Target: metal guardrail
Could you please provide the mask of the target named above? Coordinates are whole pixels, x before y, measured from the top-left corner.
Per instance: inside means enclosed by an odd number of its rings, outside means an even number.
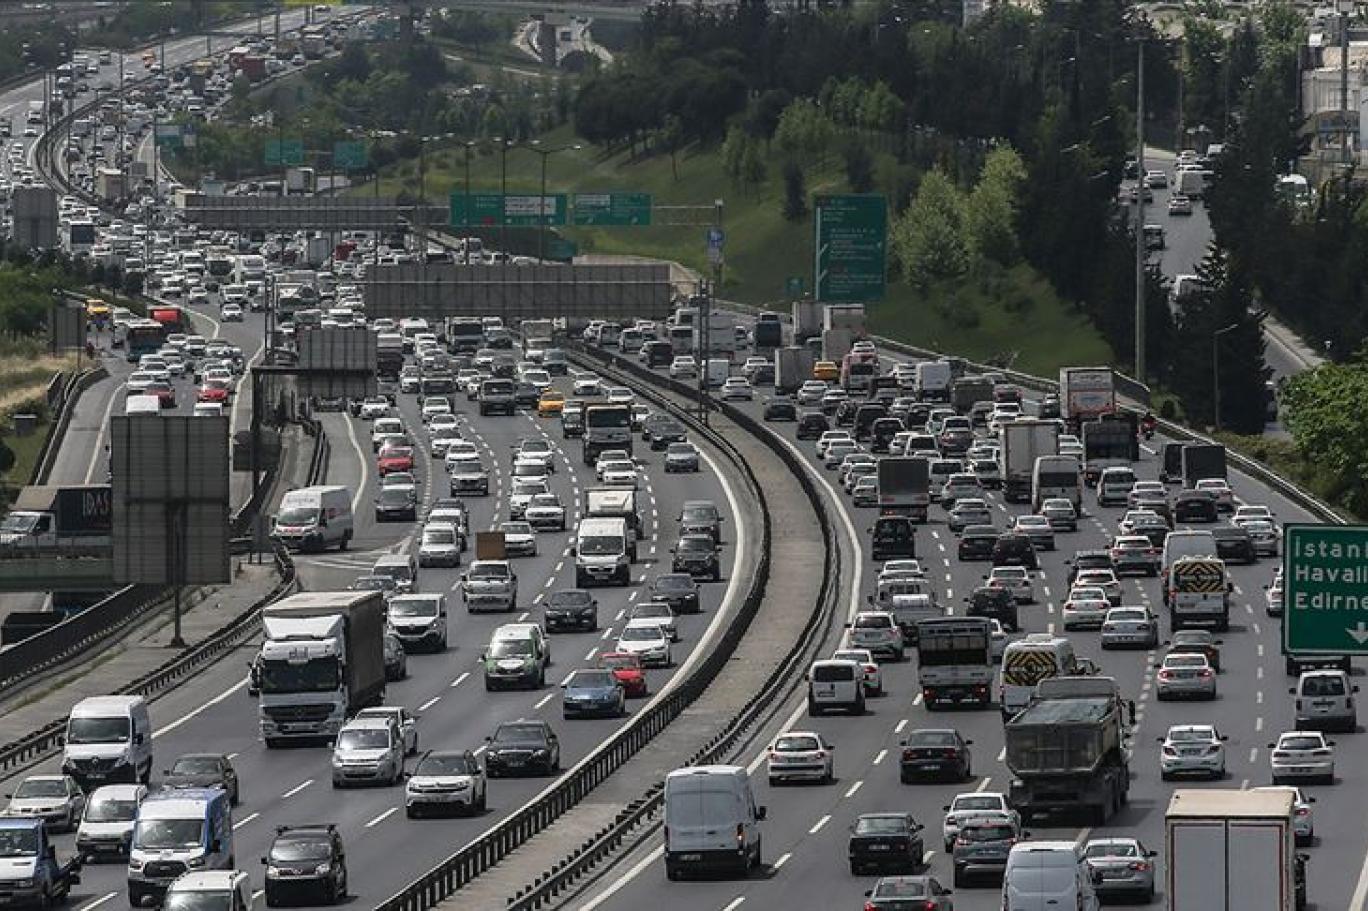
[[[416,881],[378,906],[381,911],[418,911],[432,907],[484,873],[584,799],[592,791],[648,743],[693,703],[724,667],[763,599],[769,569],[770,519],[763,492],[749,467],[728,440],[698,424],[693,428],[733,462],[761,507],[762,532],[759,544],[760,562],[743,602],[720,641],[688,679],[677,684],[649,709],[638,714],[626,725],[533,800],[464,847]],[[643,395],[668,408],[667,401],[643,390]]]
[[[297,585],[295,567],[284,547],[276,547],[274,558],[281,578],[273,590],[208,638],[119,690],[119,694],[153,696],[167,689],[208,662],[238,645],[255,631],[261,609],[266,605],[290,592]],[[47,756],[63,745],[66,721],[63,717],[20,739],[0,747],[0,774],[7,774]],[[89,609],[72,620],[77,620],[92,613]]]
[[[730,404],[718,403],[718,409],[774,451],[796,477],[815,510],[828,555],[813,609],[798,639],[767,678],[764,684],[712,739],[680,766],[716,763],[725,760],[768,709],[783,702],[782,695],[795,684],[797,672],[805,666],[839,605],[838,583],[841,561],[834,525],[824,500],[803,463],[762,424]],[[508,900],[507,907],[513,911],[533,911],[553,902],[630,837],[634,831],[658,812],[663,803],[663,784],[656,783],[619,813],[614,820],[528,888]],[[688,401],[697,393],[693,386],[658,375],[623,357],[597,349],[583,349],[639,381],[656,383]]]

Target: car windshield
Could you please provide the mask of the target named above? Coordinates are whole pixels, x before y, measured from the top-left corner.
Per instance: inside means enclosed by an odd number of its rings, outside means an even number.
[[[1187,728],[1183,729],[1174,729],[1169,731],[1167,739],[1172,742],[1208,742],[1214,739],[1214,734],[1212,730],[1199,728]]]
[[[214,757],[182,757],[176,761],[171,770],[172,774],[185,775],[195,775],[214,774],[219,771],[219,760]]]
[[[533,651],[531,639],[501,639],[491,643],[489,650],[490,657],[497,658],[525,657],[531,655]]]
[[[683,456],[687,456],[695,454],[695,449],[691,444],[685,443],[671,443],[666,450],[667,455]]]
[[[459,459],[450,462],[450,471],[454,474],[477,474],[483,471],[481,460],[476,459]]]
[[[986,797],[974,796],[972,797],[960,797],[955,800],[952,809],[957,812],[981,810],[1002,810],[1001,801],[995,797]]]
[[[133,840],[136,847],[144,849],[163,850],[200,847],[203,841],[204,820],[200,817],[189,819],[141,819],[137,822]]]
[[[711,540],[705,537],[693,536],[688,536],[681,539],[678,546],[679,552],[694,552],[703,553],[710,552],[713,548]]]
[[[484,565],[476,564],[470,568],[468,575],[471,580],[500,581],[509,578],[509,571],[507,567],[499,565]]]
[[[952,747],[957,746],[957,739],[955,733],[948,731],[918,731],[911,734],[907,741],[907,745],[922,747],[929,746]]]
[[[1117,609],[1110,612],[1108,619],[1112,620],[1127,621],[1144,621],[1148,619],[1146,612],[1143,610],[1121,610]]]
[[[270,855],[272,860],[290,862],[317,860],[325,860],[331,858],[331,844],[323,835],[315,837],[295,837],[280,839],[271,848]]]
[[[457,776],[475,774],[479,769],[478,764],[464,754],[430,754],[421,760],[413,773],[416,776]]]
[[[863,816],[856,820],[855,834],[875,834],[879,835],[902,834],[907,832],[908,826],[907,820],[900,816]]]
[[[574,673],[567,685],[568,688],[602,688],[616,686],[616,679],[610,671],[588,670],[581,670]]]
[[[1089,858],[1116,857],[1137,857],[1140,853],[1136,845],[1132,843],[1118,842],[1105,842],[1103,843],[1089,843],[1085,849],[1085,856]]]
[[[961,830],[960,837],[968,841],[1001,841],[1010,839],[1015,836],[1015,828],[1009,824],[976,825],[969,826]]]
[[[653,641],[663,638],[663,632],[656,625],[643,625],[641,626],[629,626],[624,629],[620,638],[624,641]]]
[[[668,574],[656,578],[654,588],[659,591],[691,591],[695,586],[691,577],[680,574]]]
[[[775,739],[774,750],[778,752],[791,751],[808,751],[820,749],[821,744],[815,736],[809,735],[785,735]]]
[[[533,534],[531,526],[525,522],[505,522],[500,525],[500,531],[506,535],[525,536]]]
[[[162,907],[163,911],[230,911],[232,904],[230,894],[226,891],[172,890],[166,894]]]
[[[1171,655],[1164,659],[1164,666],[1171,668],[1195,668],[1204,667],[1208,664],[1206,660],[1203,656],[1197,655]]]
[[[130,799],[96,796],[88,803],[84,813],[83,820],[90,822],[131,822],[135,820],[139,806],[138,801]]]
[[[520,724],[506,724],[499,727],[492,738],[494,743],[503,745],[510,744],[528,744],[541,745],[546,743],[545,733],[542,727],[538,725]]]
[[[920,898],[926,896],[926,885],[918,879],[904,878],[891,878],[887,877],[880,880],[873,890],[872,897],[879,898]]]
[[[578,545],[578,551],[581,555],[594,556],[605,556],[621,554],[624,550],[624,539],[620,536],[606,535],[608,536],[588,536],[580,539]]]
[[[0,830],[0,857],[29,857],[36,856],[39,850],[40,838],[39,828],[35,827],[26,829],[6,829]]]
[[[454,533],[451,529],[425,529],[423,533],[422,544],[445,545],[456,544],[456,537]]]
[[[27,779],[21,783],[14,793],[16,799],[65,797],[67,793],[64,782],[60,779]]]
[[[569,607],[587,605],[592,601],[592,597],[588,592],[576,590],[554,592],[548,599],[548,605],[556,607]]]
[[[390,604],[388,610],[391,617],[435,617],[438,613],[438,604],[436,598],[426,597],[396,597]]]
[[[67,743],[75,744],[124,743],[130,738],[130,720],[125,717],[100,718],[96,717],[72,717],[68,723]]]
[[[1312,676],[1305,679],[1302,684],[1301,693],[1302,697],[1329,697],[1346,695],[1344,683],[1339,677],[1319,676]]]
[[[640,661],[635,655],[625,654],[608,654],[600,657],[599,662],[601,666],[611,669],[629,669],[634,670],[640,668]]]
[[[383,729],[355,729],[342,731],[337,738],[337,749],[342,750],[364,750],[383,749],[389,746],[390,741],[388,732]]]
[[[1278,741],[1277,749],[1288,750],[1311,750],[1324,748],[1325,744],[1319,736],[1285,736]]]

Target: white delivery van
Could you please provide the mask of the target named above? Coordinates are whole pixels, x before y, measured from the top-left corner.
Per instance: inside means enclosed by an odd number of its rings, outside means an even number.
[[[161,412],[160,399],[154,395],[129,395],[125,401],[125,416],[143,415],[160,416]]]
[[[153,760],[150,717],[146,700],[142,696],[116,695],[86,698],[73,707],[68,718],[63,751],[62,771],[74,778],[85,792],[103,784],[149,782]]]
[[[123,857],[128,853],[139,807],[148,793],[147,785],[140,784],[111,784],[98,787],[89,795],[76,834],[76,853],[83,858]]]
[[[727,359],[721,358],[709,358],[706,362],[705,374],[707,386],[719,388],[724,384],[730,374],[731,361]]]
[[[202,871],[231,869],[234,865],[233,830],[229,794],[221,788],[167,789],[150,795],[140,805],[129,854],[128,883],[130,904],[138,908],[146,897],[160,899],[172,882],[188,869]]]
[[[746,769],[738,766],[714,765],[684,768],[669,772],[665,782],[665,838],[664,853],[667,877],[673,881],[689,870],[723,870],[744,876],[762,865],[762,842],[759,824],[766,816],[766,807],[756,805]]]
[[[283,496],[273,523],[272,535],[293,550],[319,550],[334,544],[341,550],[346,549],[354,533],[354,519],[352,511],[350,491],[344,486],[313,486],[289,491]]]
[[[840,659],[827,659],[813,662],[807,675],[808,693],[808,715],[817,717],[830,709],[841,709],[860,716],[865,712],[864,684],[864,670],[860,662]]]
[[[952,367],[947,361],[928,361],[917,363],[914,368],[915,390],[918,400],[925,402],[949,402],[952,380]]]
[[[1071,639],[1046,633],[1031,633],[1020,639],[1008,643],[1003,652],[999,692],[999,705],[1004,719],[1009,719],[1026,707],[1035,692],[1036,686],[1042,679],[1092,672],[1092,665],[1077,660]]]
[[[582,588],[593,583],[631,585],[631,566],[635,553],[635,535],[631,532],[624,518],[585,518],[580,521],[576,535],[573,551],[575,558],[576,587]]]
[[[1009,854],[1002,889],[1002,911],[1062,911],[1067,908],[1082,911],[1099,911],[1100,905],[1095,893],[1092,875],[1084,857],[1081,844],[1075,841],[1023,841],[1013,846]]]

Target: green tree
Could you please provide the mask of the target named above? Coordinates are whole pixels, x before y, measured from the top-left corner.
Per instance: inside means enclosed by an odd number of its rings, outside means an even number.
[[[806,217],[808,210],[806,187],[806,181],[803,169],[794,160],[785,164],[783,173],[784,185],[784,196],[782,212],[784,218],[789,221],[800,221]]]
[[[902,216],[895,221],[891,235],[891,243],[906,278],[915,285],[923,288],[936,280],[961,277],[969,268],[971,256],[967,232],[965,202],[960,191],[941,170],[935,169],[925,175],[914,199]]]
[[[685,145],[685,138],[683,122],[676,114],[666,114],[658,138],[661,149],[670,155],[673,180],[678,181],[677,155]]]
[[[1328,364],[1290,378],[1281,391],[1281,409],[1284,420],[1306,460],[1331,477],[1334,487],[1331,496],[1341,505],[1360,515],[1368,515],[1368,411],[1345,404],[1368,401],[1368,353],[1362,350],[1344,364]]]
[[[774,136],[776,145],[792,159],[807,162],[817,162],[823,159],[835,137],[835,128],[830,118],[815,104],[810,99],[798,98],[788,105],[780,117]]]
[[[1019,155],[1009,146],[1000,146],[989,153],[977,184],[968,196],[966,210],[968,231],[973,250],[981,258],[1004,265],[1011,265],[1019,258],[1018,219],[1020,189],[1026,178],[1025,167]]]
[[[872,189],[874,180],[873,167],[873,159],[861,137],[850,137],[843,146],[843,156],[847,181],[852,192],[859,193],[867,193]]]

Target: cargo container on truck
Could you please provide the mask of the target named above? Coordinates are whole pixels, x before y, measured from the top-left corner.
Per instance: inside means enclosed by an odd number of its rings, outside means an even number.
[[[403,337],[400,333],[390,332],[383,332],[377,334],[376,345],[376,365],[378,375],[383,378],[397,379],[404,365]]]
[[[1291,790],[1179,789],[1172,793],[1165,816],[1165,889],[1168,911],[1297,911],[1305,902],[1304,862],[1295,852],[1294,812],[1295,798]]]
[[[1103,471],[1111,467],[1130,467],[1139,457],[1138,420],[1136,414],[1127,412],[1109,415],[1100,420],[1085,422],[1081,428],[1081,439],[1084,451],[1084,481],[1090,487],[1096,484]]]
[[[823,316],[822,327],[824,331],[835,329],[845,329],[850,331],[855,339],[866,337],[865,309],[863,304],[825,304],[823,308]]]
[[[928,459],[920,457],[884,457],[877,462],[878,498],[880,514],[906,515],[921,523],[927,521],[930,502],[930,476]]]
[[[1046,455],[1037,458],[1033,468],[1031,500],[1033,510],[1038,511],[1046,499],[1068,499],[1077,511],[1081,510],[1082,496],[1082,473],[1079,461],[1076,456]]]
[[[594,465],[602,451],[612,449],[624,450],[630,455],[632,451],[631,405],[619,403],[596,403],[587,405],[584,411],[585,428],[582,441],[583,464]]]
[[[693,351],[700,361],[709,356],[730,356],[736,349],[736,322],[733,316],[723,313],[709,313],[706,329],[698,320],[693,326]]]
[[[445,328],[446,344],[451,354],[473,354],[484,345],[484,328],[479,318],[465,317],[454,317],[447,320]]]
[[[641,539],[644,533],[643,526],[638,508],[638,502],[635,490],[621,487],[613,488],[590,488],[585,490],[585,516],[589,518],[620,518],[625,520],[637,540]]]
[[[1127,801],[1129,774],[1126,752],[1126,709],[1134,717],[1134,707],[1123,702],[1114,678],[1091,676],[1059,676],[1041,679],[1029,704],[1005,724],[1006,764],[1013,776],[1008,800],[1027,822],[1036,814],[1084,814],[1092,825],[1103,824]]]
[[[1041,456],[1053,456],[1058,454],[1058,425],[1051,421],[1031,419],[1020,419],[1003,424],[999,436],[999,464],[1003,480],[1004,498],[1010,502],[1026,502],[1031,496],[1035,463]]]
[[[813,359],[810,351],[805,347],[794,347],[777,348],[774,353],[776,394],[794,394],[803,383],[812,378]]]
[[[922,361],[914,366],[915,392],[918,399],[924,402],[949,402],[951,398],[952,380],[951,365],[945,361]]]
[[[268,748],[298,741],[332,739],[348,718],[362,708],[382,702],[385,686],[383,639],[385,620],[385,600],[379,591],[300,592],[268,606],[261,611],[265,638],[254,671],[260,693],[259,720],[262,737]]]
[[[784,338],[783,326],[778,313],[765,312],[760,314],[755,323],[752,332],[754,347],[758,353],[761,349],[772,350],[780,348],[783,344]]]
[[[839,364],[850,351],[855,340],[855,336],[849,329],[839,328],[822,331],[822,358]]]
[[[960,414],[968,415],[977,402],[992,402],[994,382],[989,378],[978,376],[963,376],[954,380],[951,389],[950,405]]]
[[[916,635],[918,662],[918,679],[927,710],[934,710],[944,703],[989,706],[996,668],[991,652],[991,624],[987,617],[944,617],[922,620],[917,623]]]
[[[823,329],[823,312],[821,303],[810,299],[795,301],[792,305],[792,328],[794,345],[803,345],[810,338],[821,336]]]
[[[87,485],[71,486],[41,485],[26,487],[20,492],[12,509],[0,523],[0,551],[37,549],[59,547],[108,547],[112,541],[112,494],[110,485]]]
[[[1198,480],[1211,479],[1227,479],[1227,463],[1225,446],[1218,444],[1185,444],[1182,448],[1181,460],[1183,484],[1185,488],[1194,488]]]
[[[1111,414],[1117,411],[1114,374],[1110,368],[1102,367],[1091,368],[1069,367],[1060,369],[1059,381],[1060,415],[1076,434],[1083,424],[1098,419],[1105,414]]]

